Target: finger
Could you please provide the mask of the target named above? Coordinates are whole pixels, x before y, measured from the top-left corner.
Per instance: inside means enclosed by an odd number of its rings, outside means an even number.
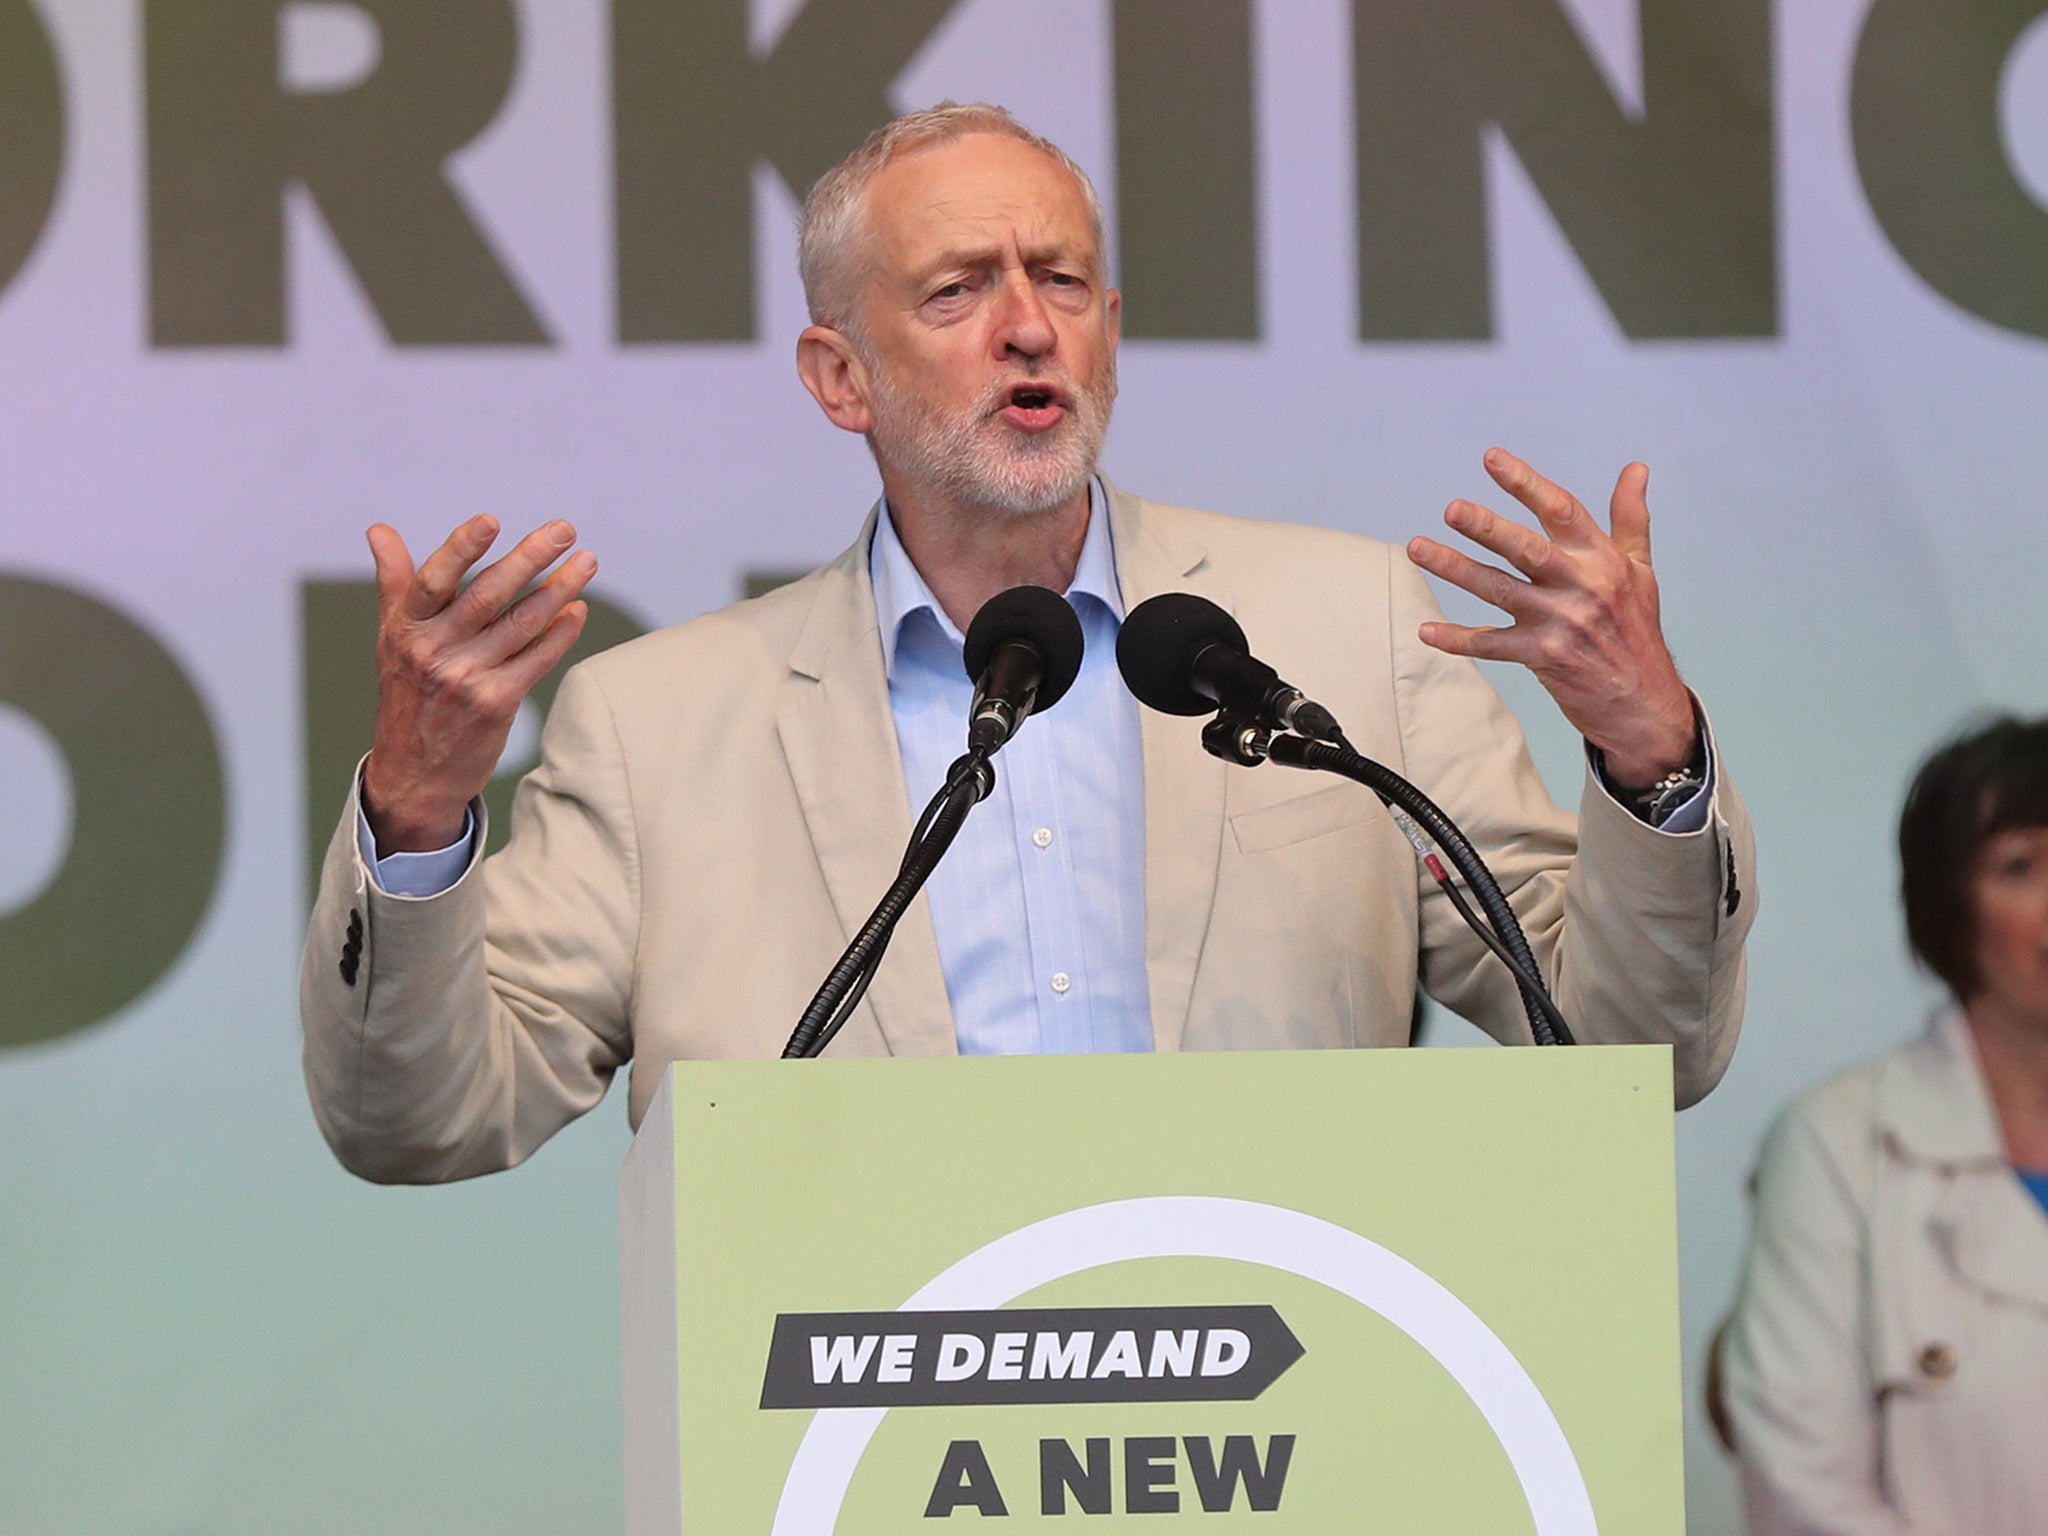
[[[597,571],[597,560],[587,551],[579,551],[543,582],[514,603],[482,632],[475,643],[474,656],[485,665],[495,665],[521,652],[540,638],[561,612],[582,592]]]
[[[1426,537],[1417,537],[1408,544],[1409,557],[1421,568],[1519,619],[1533,617],[1540,606],[1535,589],[1528,583]]]
[[[1418,636],[1422,642],[1445,653],[1477,659],[1528,662],[1529,637],[1521,627],[1463,626],[1441,621],[1430,621],[1418,627]]]
[[[584,631],[589,612],[588,604],[579,600],[570,603],[557,614],[538,638],[514,656],[508,664],[508,679],[522,696],[561,661]]]
[[[462,628],[479,632],[508,609],[531,582],[573,546],[576,532],[567,521],[556,519],[532,531],[509,552],[478,575],[465,592],[460,604]]]
[[[366,536],[375,565],[380,614],[388,612],[402,600],[414,577],[414,564],[402,536],[388,525],[380,523],[368,528]]]
[[[486,553],[500,532],[497,519],[483,513],[462,523],[417,570],[403,604],[407,616],[417,620],[429,619],[445,610],[454,599],[466,572]]]
[[[1555,547],[1543,534],[1511,519],[1504,518],[1482,505],[1461,499],[1450,504],[1444,515],[1446,525],[1508,561],[1531,580],[1541,580],[1554,566]]]
[[[1648,467],[1639,461],[1623,467],[1610,502],[1610,524],[1611,536],[1618,548],[1632,559],[1644,565],[1651,565],[1650,516],[1647,504]]]
[[[1485,456],[1485,467],[1493,480],[1535,514],[1551,538],[1568,545],[1580,545],[1594,541],[1601,533],[1590,514],[1570,492],[1543,477],[1529,465],[1504,449],[1491,448]]]

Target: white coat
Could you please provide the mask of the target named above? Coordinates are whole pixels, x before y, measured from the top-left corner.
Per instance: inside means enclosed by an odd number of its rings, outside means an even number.
[[[2041,1536],[2048,1531],[2048,1216],[2012,1172],[1967,1025],[1951,1010],[1909,1046],[1830,1081],[1794,1106],[1773,1130],[1761,1159],[1754,1233],[1745,1278],[1727,1336],[1726,1388],[1753,1536]]]

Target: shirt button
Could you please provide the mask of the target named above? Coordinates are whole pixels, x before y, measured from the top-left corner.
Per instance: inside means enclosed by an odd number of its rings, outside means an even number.
[[[1041,849],[1047,848],[1053,840],[1053,834],[1050,828],[1041,826],[1032,833],[1032,840],[1035,846]]]
[[[1063,971],[1053,973],[1050,984],[1054,993],[1063,995],[1069,991],[1072,984],[1070,976]]]

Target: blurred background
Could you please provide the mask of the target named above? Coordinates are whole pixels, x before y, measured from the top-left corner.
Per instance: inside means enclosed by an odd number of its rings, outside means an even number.
[[[627,1141],[621,1095],[512,1173],[454,1189],[376,1190],[341,1172],[314,1131],[299,1077],[295,981],[314,849],[330,832],[374,702],[367,524],[388,519],[421,551],[477,510],[516,529],[568,516],[602,560],[592,645],[696,614],[838,553],[876,491],[863,447],[822,421],[793,376],[795,196],[880,119],[943,97],[997,100],[1068,148],[1099,179],[1126,298],[1123,389],[1106,468],[1145,496],[1398,538],[1434,527],[1450,497],[1486,493],[1482,450],[1509,445],[1600,509],[1622,464],[1648,460],[1667,630],[1756,818],[1764,879],[1743,1045],[1722,1088],[1678,1121],[1691,1530],[1738,1530],[1732,1479],[1696,1411],[1702,1348],[1729,1301],[1746,1230],[1743,1182],[1767,1121],[1798,1089],[1917,1030],[1936,994],[1905,960],[1890,838],[1906,775],[1927,745],[1974,707],[2048,705],[2048,3],[2015,0],[941,0],[0,0],[0,1528],[10,1533],[602,1532],[620,1525],[615,1173]],[[1578,744],[1532,682],[1500,676],[1556,794],[1577,797]],[[530,758],[542,697],[513,739],[503,784]],[[1432,1043],[1474,1038],[1438,1013]]]

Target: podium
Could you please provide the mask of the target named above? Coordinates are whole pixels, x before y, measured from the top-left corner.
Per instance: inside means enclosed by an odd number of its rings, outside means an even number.
[[[620,1177],[628,1536],[846,1536],[1043,1522],[1081,1531],[1142,1513],[1145,1530],[1436,1531],[1622,1536],[1684,1529],[1671,1074],[1666,1047],[677,1063],[651,1104]]]

